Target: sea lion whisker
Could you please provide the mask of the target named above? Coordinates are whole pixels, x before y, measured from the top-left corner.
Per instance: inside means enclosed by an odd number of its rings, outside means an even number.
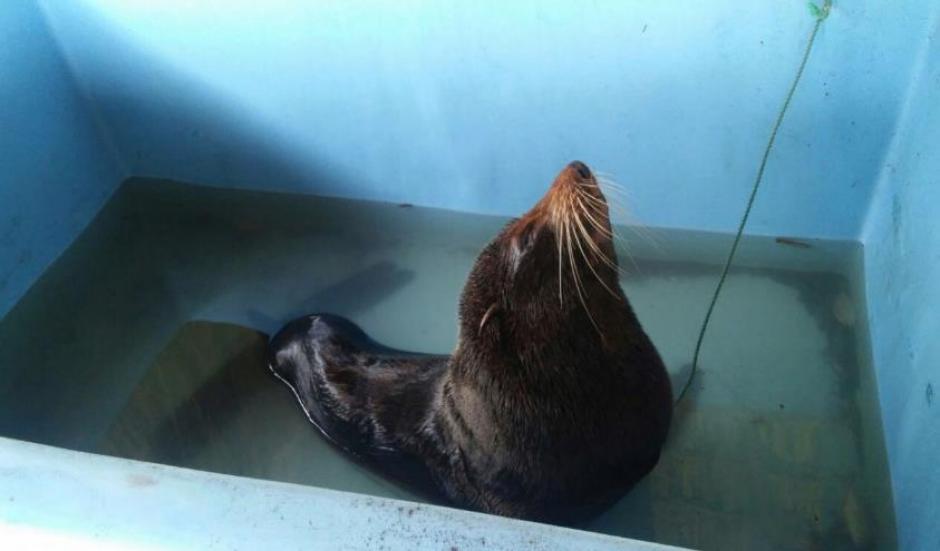
[[[582,192],[579,195],[594,212],[603,217],[609,219],[609,211],[613,210],[619,214],[626,212],[618,206],[620,205],[611,204],[604,200],[587,193]]]
[[[606,184],[599,183],[598,186],[605,197],[607,201],[607,205],[619,215],[629,216],[629,212],[626,208],[625,205],[630,203],[631,196],[627,190],[615,187],[610,187]]]
[[[609,267],[616,271],[618,274],[625,273],[623,269],[611,258],[603,252],[589,236],[587,236],[589,244],[597,256],[602,261]],[[607,228],[603,227],[588,211],[587,207],[578,201],[582,208],[582,212],[587,216],[589,222],[599,231],[609,238],[621,240],[616,234],[610,232]]]
[[[630,203],[629,202],[630,197],[624,192],[619,190],[602,187],[600,187],[600,191],[608,201],[610,203],[617,208],[620,208],[622,204]]]
[[[599,181],[596,186],[603,192],[608,195],[612,195],[616,197],[625,198],[629,198],[630,194],[626,189],[612,185],[607,182]]]
[[[599,215],[603,215],[604,214],[588,204],[589,205],[584,205],[585,213],[593,226],[606,237],[619,243],[626,249],[629,249],[629,245],[620,233],[614,230],[612,224],[609,229],[603,226],[591,213],[592,210]]]
[[[581,213],[588,219],[588,223],[595,229],[607,238],[612,238],[613,236],[608,229],[603,226],[595,219],[591,215],[584,206],[580,199],[575,199],[581,208],[580,213],[576,217],[578,224],[581,228],[581,231],[591,248],[597,255],[607,257],[602,251],[588,231],[580,215]]]
[[[606,237],[611,238],[616,237],[612,230],[606,227],[591,214],[591,207],[583,203],[579,197],[577,200],[581,207],[582,213],[586,215],[589,221],[595,229],[596,229]]]
[[[590,204],[596,208],[602,213],[605,211],[612,212],[619,218],[630,218],[630,213],[626,208],[617,202],[612,200],[603,200],[589,194],[583,194],[584,198],[588,200]]]
[[[568,254],[569,267],[571,271],[573,281],[578,295],[581,296],[580,285],[580,275],[577,269],[573,253],[572,238],[573,231],[570,222],[570,218],[564,218],[564,226],[566,246],[566,250]]]
[[[611,234],[608,236],[614,241],[620,244],[623,254],[635,269],[639,270],[639,267],[636,261],[630,253],[630,245],[623,236],[621,236],[619,232],[613,230],[613,226],[611,224]],[[618,265],[608,264],[621,274],[625,275],[627,272],[624,267]],[[598,228],[599,231],[603,231],[607,228]],[[589,215],[589,220],[593,220],[592,219]]]
[[[580,301],[592,325],[598,333],[601,339],[605,339],[603,333],[596,322],[585,299],[582,290],[582,285],[579,271],[576,264],[572,246],[571,245],[571,232],[570,219],[565,219],[565,227],[568,243],[568,255],[576,291]]]
[[[618,276],[627,274],[624,270],[607,256],[606,254],[599,250],[594,246],[592,246],[591,249],[594,256],[599,260],[606,266],[615,272]],[[584,260],[588,260],[586,256]]]
[[[609,229],[601,225],[601,224],[589,211],[587,206],[584,211],[589,223],[599,232],[606,237],[621,244],[626,248],[628,248],[628,244],[626,242],[612,227]]]
[[[620,190],[621,196],[614,194],[608,194],[606,203],[590,195],[583,196],[596,207],[605,207],[616,215],[617,218],[626,222],[635,219],[631,212],[621,203],[620,199],[624,198],[629,193],[625,190]],[[654,249],[658,251],[662,251],[662,246],[649,229],[641,224],[632,224],[624,223],[622,225],[627,227],[631,232],[644,241]],[[599,182],[603,182],[606,185],[611,182],[602,178],[597,178]],[[620,242],[626,246],[626,241],[619,237]],[[635,261],[631,258],[631,262],[635,265]]]
[[[615,189],[624,193],[628,193],[625,187],[611,178],[606,176],[602,174],[595,174],[595,178],[598,183],[602,187],[607,187],[611,189]]]
[[[621,208],[616,203],[612,204],[608,201],[599,197],[587,192],[581,191],[581,196],[590,201],[594,205],[600,208],[608,208],[612,207],[616,209]]]
[[[581,253],[582,257],[597,280],[614,298],[620,298],[603,280],[600,275],[596,270],[587,255],[584,248],[581,243],[581,239],[580,238],[576,240],[576,244]],[[595,254],[600,258],[606,262],[609,262],[589,237],[586,232],[587,231],[579,217],[575,216],[575,220],[581,230],[582,234],[595,249]]]
[[[607,200],[608,206],[615,210],[620,214],[629,215],[629,211],[625,205],[630,204],[631,192],[615,183],[608,180],[598,179],[598,185]]]

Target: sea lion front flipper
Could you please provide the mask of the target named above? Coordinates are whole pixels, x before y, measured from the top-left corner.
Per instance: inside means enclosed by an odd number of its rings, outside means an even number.
[[[385,347],[373,341],[355,324],[341,317],[328,314],[316,314],[291,321],[270,340],[268,361],[271,372],[291,388],[310,421],[334,444],[381,471],[428,492],[433,486],[423,460],[415,456],[419,435],[440,378],[446,370],[448,356],[414,354]]]

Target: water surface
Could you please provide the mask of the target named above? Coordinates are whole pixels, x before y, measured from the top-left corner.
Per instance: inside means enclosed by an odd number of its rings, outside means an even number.
[[[327,445],[307,423],[287,389],[267,374],[262,364],[264,335],[291,318],[321,310],[349,316],[381,343],[422,352],[448,353],[455,345],[457,297],[476,254],[507,220],[410,206],[198,187],[139,179],[125,184],[91,225],[0,323],[0,430],[5,435],[62,446],[213,471],[416,500],[416,496],[349,461]],[[679,411],[659,467],[630,494],[587,529],[703,549],[881,549],[894,547],[894,523],[881,426],[871,366],[857,245],[850,243],[747,237],[730,274],[703,348],[699,376]],[[621,249],[625,290],[677,382],[687,373],[697,333],[731,238],[723,235],[657,230],[645,236],[621,229],[631,261]]]

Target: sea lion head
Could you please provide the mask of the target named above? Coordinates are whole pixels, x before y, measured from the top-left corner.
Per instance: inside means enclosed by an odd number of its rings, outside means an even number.
[[[458,354],[462,351],[492,355],[493,349],[502,349],[508,357],[530,353],[539,356],[539,346],[556,346],[561,338],[573,349],[606,346],[605,329],[625,303],[618,276],[619,270],[614,247],[607,200],[593,172],[581,161],[573,161],[560,172],[543,197],[523,216],[511,222],[484,250],[476,261],[463,292],[460,306],[461,336]]]

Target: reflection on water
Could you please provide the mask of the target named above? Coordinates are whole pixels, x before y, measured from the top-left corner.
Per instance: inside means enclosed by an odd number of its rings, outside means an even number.
[[[381,343],[423,352],[446,353],[455,345],[457,296],[475,256],[506,220],[426,209],[341,200],[192,187],[163,182],[137,181],[124,186],[90,227],[0,324],[0,433],[29,440],[207,470],[409,499],[414,495],[351,462],[328,446],[306,422],[288,390],[268,375],[263,362],[264,335],[296,315],[327,310],[352,318]],[[680,408],[660,466],[629,495],[586,529],[706,549],[798,549],[893,548],[894,525],[880,422],[870,364],[854,244],[750,237],[745,240],[710,327],[693,390]],[[678,384],[687,371],[699,325],[730,240],[722,235],[658,230],[651,241],[623,231],[633,256],[622,284]]]

